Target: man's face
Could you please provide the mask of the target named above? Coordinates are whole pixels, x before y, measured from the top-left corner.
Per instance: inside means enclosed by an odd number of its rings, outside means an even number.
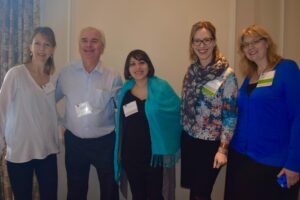
[[[98,62],[100,58],[100,56],[103,52],[103,46],[100,40],[100,34],[97,30],[90,28],[92,29],[87,29],[82,32],[80,36],[79,43],[79,50],[81,57],[84,61],[94,62]]]

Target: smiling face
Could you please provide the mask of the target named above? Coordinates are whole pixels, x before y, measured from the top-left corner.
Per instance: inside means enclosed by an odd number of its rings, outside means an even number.
[[[251,61],[256,63],[259,67],[260,64],[265,65],[263,64],[267,63],[267,55],[268,45],[265,39],[257,36],[251,35],[247,35],[243,38],[242,47],[243,52],[247,58]]]
[[[215,41],[212,37],[211,33],[206,29],[204,28],[200,28],[194,35],[192,45],[193,50],[199,59],[202,66],[206,66],[212,61],[213,57],[213,51],[216,45]]]
[[[30,47],[30,51],[32,52],[32,62],[42,65],[46,65],[45,64],[49,58],[49,57],[53,55],[55,47],[51,44],[46,35],[40,34],[42,33],[37,33],[34,37],[32,41],[32,43]]]
[[[129,63],[129,72],[131,77],[136,81],[140,81],[148,79],[149,68],[147,63],[143,60],[138,60],[132,57],[131,56]]]
[[[85,29],[81,32],[79,42],[79,50],[81,57],[84,62],[94,63],[97,64],[104,49],[104,45],[101,40],[101,33],[97,30],[92,28],[88,28],[86,29]]]

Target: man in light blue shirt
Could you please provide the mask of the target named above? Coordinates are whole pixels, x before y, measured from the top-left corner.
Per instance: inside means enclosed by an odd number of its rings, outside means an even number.
[[[117,73],[110,69],[103,66],[100,59],[105,47],[105,41],[104,34],[99,30],[93,27],[87,27],[81,31],[79,41],[79,49],[82,60],[70,64],[62,69],[58,78],[56,92],[56,100],[58,101],[64,97],[65,101],[65,114],[63,122],[65,129],[66,167],[67,175],[68,191],[67,200],[86,200],[87,196],[90,165],[94,165],[97,171],[100,187],[101,200],[115,200],[119,199],[117,185],[114,180],[113,171],[113,153],[115,141],[115,115],[114,110],[118,99],[119,91],[122,85],[121,77]]]

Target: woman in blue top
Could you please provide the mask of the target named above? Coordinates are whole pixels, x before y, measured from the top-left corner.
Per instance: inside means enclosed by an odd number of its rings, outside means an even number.
[[[180,119],[180,102],[179,98],[167,82],[155,76],[153,64],[147,54],[141,50],[133,50],[127,57],[124,72],[124,76],[127,81],[122,88],[118,108],[116,132],[115,159],[115,177],[118,182],[120,175],[126,173],[131,189],[133,200],[161,200],[174,199],[175,184],[174,183],[175,179],[163,180],[165,171],[174,176],[174,167],[179,156],[181,130]],[[166,184],[170,185],[166,191]],[[163,195],[163,184],[165,193]]]
[[[243,30],[239,40],[239,50],[241,54],[241,61],[240,63],[246,77],[239,91],[238,98],[238,104],[239,114],[237,128],[231,143],[227,171],[226,182],[225,199],[232,200],[249,199],[264,200],[269,199],[276,200],[297,199],[299,187],[300,157],[300,94],[299,90],[300,82],[300,72],[296,63],[291,60],[284,59],[276,53],[276,47],[268,33],[261,27],[254,25]],[[282,188],[277,182],[277,178],[285,174],[287,182],[287,188]]]

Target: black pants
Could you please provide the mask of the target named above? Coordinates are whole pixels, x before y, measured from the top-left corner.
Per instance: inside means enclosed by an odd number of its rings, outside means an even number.
[[[194,138],[189,135],[184,131],[182,135],[181,158],[181,186],[190,189],[190,200],[196,200],[194,199],[205,200],[211,200],[211,195],[216,179],[221,168],[217,169],[213,167],[214,158],[219,146],[220,142],[218,141],[210,141]]]
[[[127,163],[123,163],[123,166],[127,176],[132,194],[132,200],[163,200],[162,192],[163,180],[163,168],[161,167],[150,167],[150,164],[146,166],[137,166],[131,165]]]
[[[229,154],[226,174],[225,193],[225,200],[266,200],[268,199],[273,200],[298,200],[299,182],[295,185],[288,189],[281,188],[277,182],[277,175],[282,168],[269,166],[258,163],[254,160],[249,157],[238,152],[230,148]]]
[[[35,172],[38,180],[40,197],[41,200],[57,200],[57,183],[58,185],[57,176],[57,161],[56,154],[52,154],[44,159],[35,159],[25,163],[14,163],[7,161],[7,165],[8,173],[11,185],[15,200],[32,200],[33,171]]]
[[[100,184],[100,200],[119,200],[118,186],[114,180],[113,157],[115,141],[115,133],[113,132],[109,134],[99,138],[87,139],[83,139],[79,138],[74,135],[67,129],[65,132],[65,143],[66,153],[65,157],[67,176],[67,181],[68,189],[67,200],[86,200],[88,191],[88,185],[90,166],[93,165],[96,169],[98,177]]]

